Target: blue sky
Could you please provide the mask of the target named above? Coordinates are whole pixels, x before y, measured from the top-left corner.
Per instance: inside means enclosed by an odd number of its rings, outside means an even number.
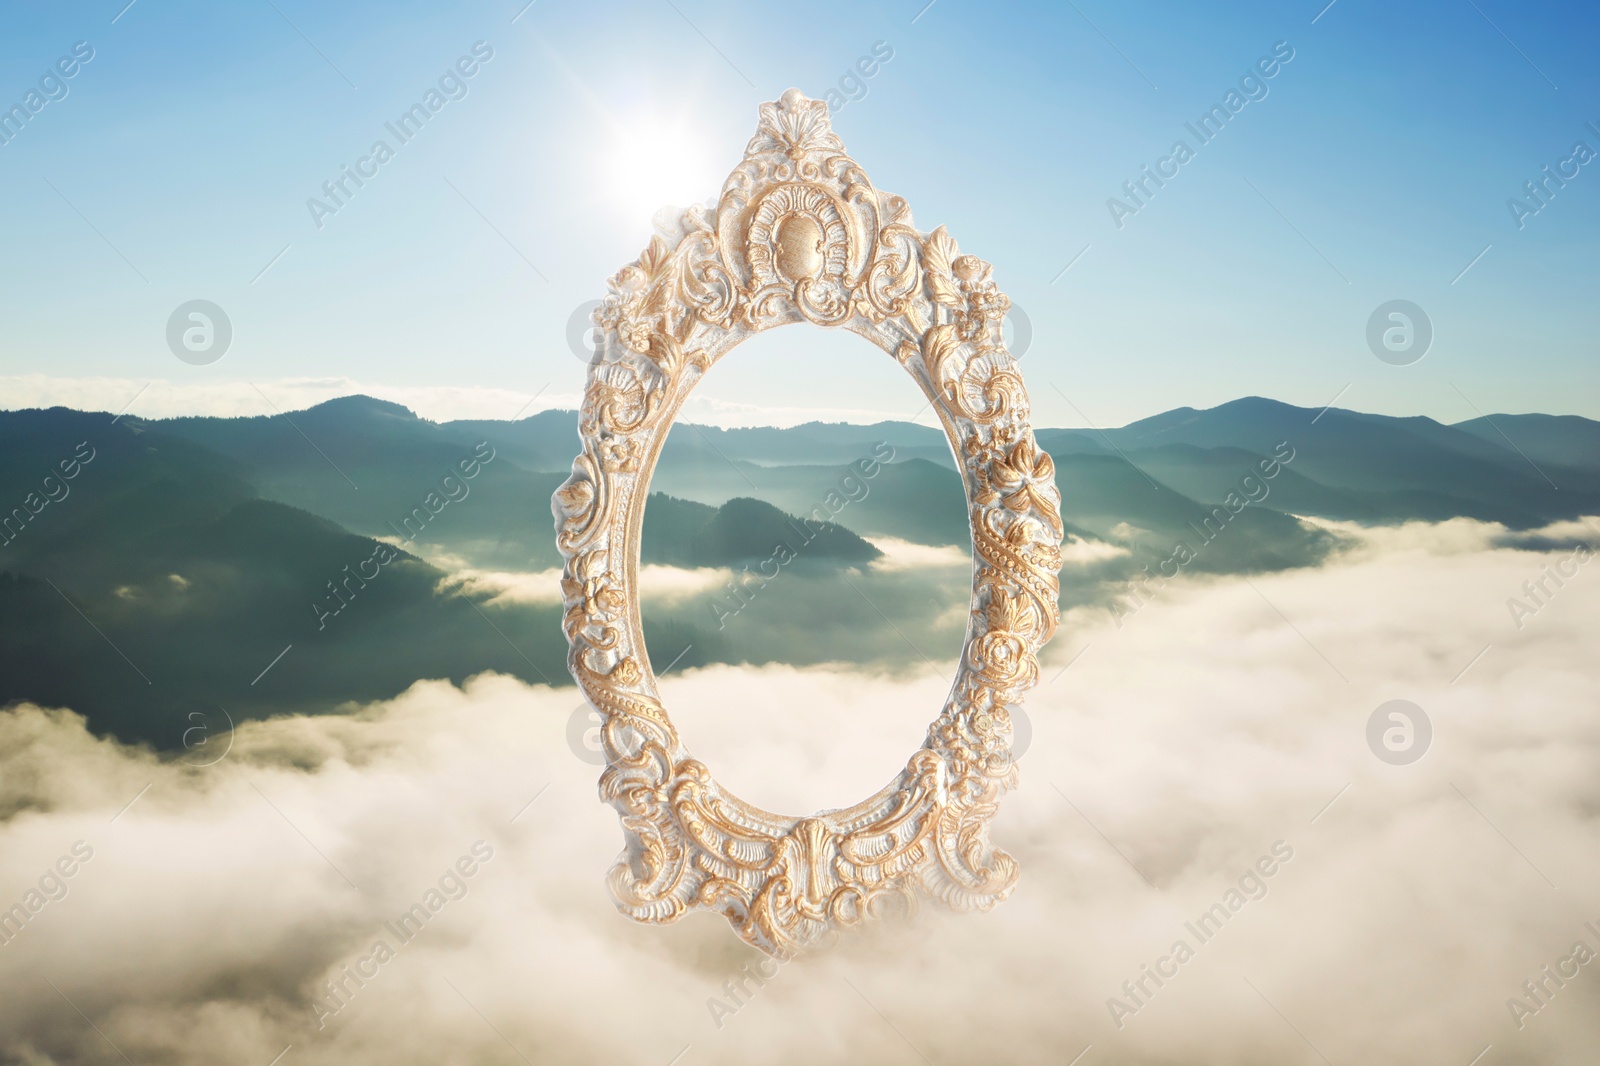
[[[1458,421],[1483,410],[1599,414],[1600,161],[1587,165],[1519,230],[1505,202],[1582,140],[1600,151],[1599,15],[1591,6],[1479,0],[1393,5],[1356,0],[1311,3],[982,5],[961,0],[799,6],[682,0],[575,5],[562,0],[318,5],[305,0],[243,0],[223,6],[171,0],[114,0],[0,14],[0,107],[17,103],[80,40],[95,54],[0,152],[0,190],[11,208],[0,252],[0,407],[59,400],[112,409],[147,382],[146,414],[185,409],[257,413],[351,384],[408,400],[425,414],[506,417],[543,388],[531,409],[574,402],[584,369],[565,342],[567,320],[647,239],[653,205],[711,198],[753,131],[756,105],[793,85],[821,97],[880,41],[894,53],[835,116],[835,127],[879,187],[906,196],[922,229],[945,223],[964,249],[987,258],[1033,328],[1024,364],[1040,425],[1119,424],[1178,405],[1209,406],[1245,394]],[[791,328],[763,336],[715,369],[691,417],[745,423],[912,414],[920,399],[897,366],[852,336]],[[306,205],[479,40],[493,50],[453,100],[318,229]],[[226,358],[203,367],[178,362],[164,341],[168,315],[196,297],[222,305],[235,330]],[[1405,367],[1379,362],[1364,339],[1369,314],[1392,298],[1420,304],[1437,334],[1425,359]],[[1187,128],[1281,42],[1294,54],[1211,142],[1201,146]],[[1118,228],[1106,203],[1184,138],[1195,156]]]

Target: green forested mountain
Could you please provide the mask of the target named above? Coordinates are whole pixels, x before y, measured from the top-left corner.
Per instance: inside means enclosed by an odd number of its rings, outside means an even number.
[[[271,418],[138,420],[62,409],[0,412],[0,703],[21,699],[76,708],[99,730],[173,749],[196,720],[337,709],[343,702],[391,696],[419,677],[461,679],[487,669],[566,684],[549,501],[578,447],[573,413],[552,411],[517,421],[429,422],[394,404],[355,395]],[[659,663],[856,661],[917,670],[955,655],[965,625],[967,510],[951,452],[939,431],[906,423],[808,424],[782,430],[674,426],[652,480],[640,561],[709,576],[644,590],[647,637]],[[1340,542],[1307,516],[1375,524],[1469,516],[1521,530],[1600,510],[1600,424],[1576,417],[1494,415],[1450,426],[1431,420],[1309,410],[1252,397],[1203,411],[1183,408],[1113,430],[1038,429],[1038,441],[1054,458],[1068,534],[1094,546],[1063,573],[1063,605],[1110,605],[1134,575],[1189,548],[1188,572],[1245,573],[1318,565]],[[802,549],[775,561],[779,544]]]

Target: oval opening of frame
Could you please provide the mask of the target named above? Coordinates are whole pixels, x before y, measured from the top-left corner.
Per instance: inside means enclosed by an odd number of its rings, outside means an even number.
[[[1018,774],[1010,753],[1010,709],[1037,680],[1039,650],[1055,629],[1062,529],[1052,462],[1034,441],[1020,372],[1000,337],[1009,303],[982,260],[961,253],[943,228],[919,232],[903,199],[877,191],[831,130],[825,105],[793,90],[760,108],[759,127],[713,208],[691,209],[613,278],[596,318],[606,342],[592,363],[579,421],[583,450],[554,499],[570,670],[603,718],[601,796],[621,814],[628,847],[607,878],[620,911],[642,922],[671,921],[694,909],[718,910],[747,942],[784,957],[880,910],[931,896],[955,907],[989,907],[1009,895],[1018,875],[1015,860],[989,843],[986,825]],[[851,807],[795,816],[765,811],[728,792],[684,746],[661,700],[644,648],[637,597],[643,504],[667,430],[704,372],[747,337],[792,322],[848,329],[890,354],[913,376],[944,428],[961,471],[973,542],[972,597],[963,652],[948,697],[898,778]]]
[[[810,811],[846,805],[881,788],[923,739],[932,709],[944,700],[964,645],[972,566],[965,491],[941,427],[850,427],[770,436],[771,430],[720,432],[687,423],[688,415],[673,424],[647,491],[641,538],[641,614],[648,655],[661,698],[686,746],[735,794],[770,811]],[[846,331],[796,327],[757,333],[720,361],[699,389],[717,396],[770,394],[776,403],[813,407],[844,402],[818,381],[845,381],[873,398],[869,407],[910,414],[927,403],[903,369]]]

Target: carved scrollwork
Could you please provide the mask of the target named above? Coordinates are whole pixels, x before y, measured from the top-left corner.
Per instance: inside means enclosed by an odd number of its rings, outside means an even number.
[[[877,191],[831,130],[826,105],[792,90],[760,107],[758,128],[712,209],[693,208],[613,277],[595,319],[605,338],[592,363],[579,421],[584,449],[551,502],[565,567],[562,587],[570,672],[603,718],[601,797],[619,811],[628,845],[607,879],[620,911],[641,922],[669,922],[696,908],[723,912],[743,939],[774,956],[789,957],[875,915],[912,909],[923,896],[960,908],[991,908],[1013,891],[1018,864],[988,841],[988,826],[1002,794],[1017,784],[1009,710],[1038,679],[1038,652],[1056,628],[1062,526],[1052,461],[1034,442],[1022,377],[1000,334],[1009,300],[992,279],[989,263],[961,252],[942,226],[927,235],[915,229],[905,200]],[[850,329],[873,341],[905,366],[934,405],[950,435],[967,491],[976,560],[971,616],[957,676],[944,708],[898,777],[875,795],[849,808],[796,817],[769,813],[729,794],[685,748],[659,698],[641,631],[637,591],[639,542],[648,481],[674,416],[708,367],[749,336],[773,326],[802,321]]]

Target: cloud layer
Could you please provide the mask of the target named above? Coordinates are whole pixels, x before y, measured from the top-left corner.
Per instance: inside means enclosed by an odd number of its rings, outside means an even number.
[[[873,927],[822,956],[785,965],[763,987],[740,974],[760,959],[704,914],[664,929],[636,927],[614,914],[600,880],[621,844],[614,816],[594,798],[595,770],[566,747],[574,694],[484,675],[464,686],[422,682],[397,699],[340,715],[247,723],[173,760],[91,737],[72,713],[25,707],[0,716],[0,909],[21,901],[79,840],[94,852],[0,952],[0,1061],[31,1063],[267,1063],[289,1046],[282,1063],[643,1063],[980,1062],[1102,1064],[1469,1063],[1568,1063],[1593,1054],[1600,979],[1589,965],[1516,1025],[1506,1002],[1583,940],[1599,950],[1600,906],[1600,738],[1591,637],[1600,618],[1600,571],[1580,570],[1518,629],[1504,603],[1558,554],[1508,546],[1496,528],[1453,523],[1383,532],[1314,572],[1175,582],[1118,628],[1103,608],[1070,611],[1028,709],[1032,732],[1020,790],[1004,804],[993,834],[1024,866],[1017,895],[987,916],[924,910],[907,924]],[[831,669],[712,667],[669,678],[663,694],[691,746],[748,798],[791,809],[856,800],[893,775],[939,706],[952,664],[903,678]],[[1366,747],[1366,721],[1381,702],[1413,700],[1433,721],[1432,750],[1411,766],[1386,765]],[[1187,929],[1280,842],[1294,853],[1206,943]],[[404,945],[386,926],[433,891],[455,896]],[[1194,953],[1163,985],[1136,982],[1181,939]],[[442,877],[481,840],[493,856],[441,889]],[[313,1004],[343,978],[347,1005],[331,1016]],[[395,947],[391,960],[369,963],[378,940]],[[1138,1010],[1112,1020],[1112,996]],[[373,973],[358,987],[344,968]]]

